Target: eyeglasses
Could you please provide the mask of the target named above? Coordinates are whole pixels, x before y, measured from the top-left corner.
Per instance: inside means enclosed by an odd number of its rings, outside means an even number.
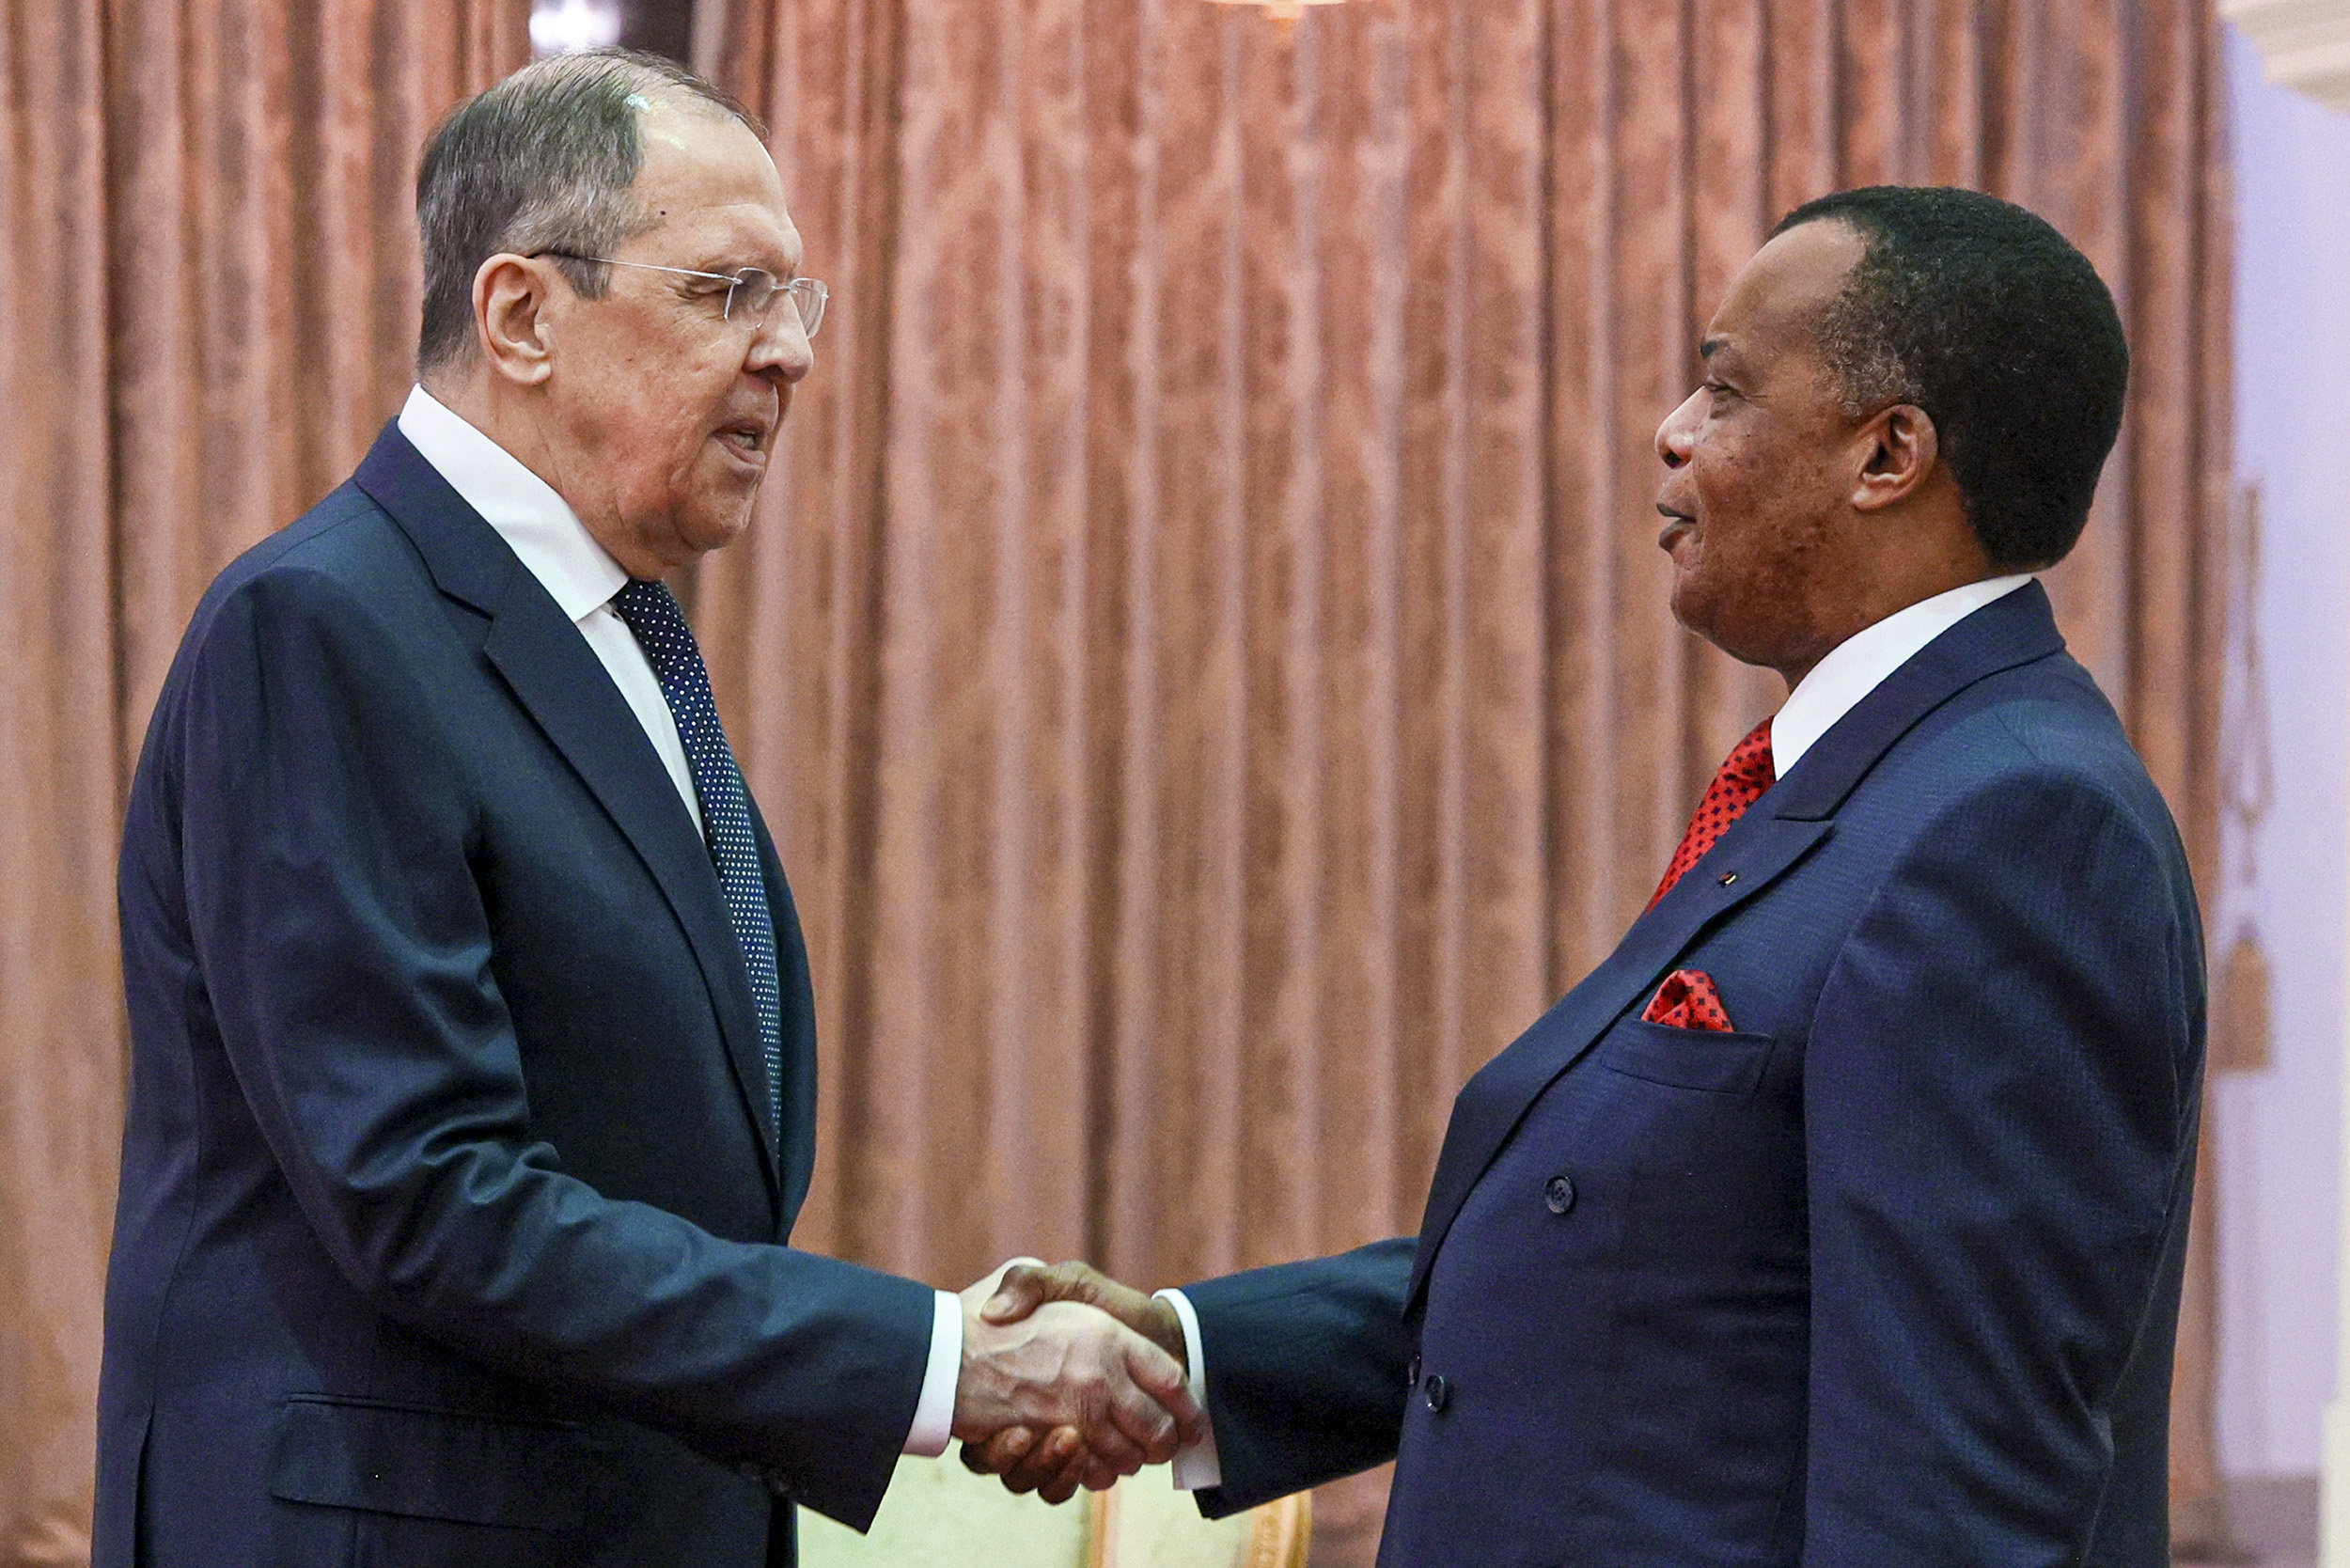
[[[778,295],[790,294],[807,337],[816,337],[829,299],[826,285],[809,276],[783,280],[762,268],[745,267],[730,274],[590,257],[559,251],[533,253],[596,264],[650,270],[728,284],[723,315],[729,322],[738,305],[744,310],[747,322],[761,322]]]

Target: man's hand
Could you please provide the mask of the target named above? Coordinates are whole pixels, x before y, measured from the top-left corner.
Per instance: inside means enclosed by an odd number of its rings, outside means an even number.
[[[1180,1321],[1169,1304],[1124,1286],[1078,1261],[1051,1266],[1017,1261],[965,1293],[966,1309],[973,1295],[984,1295],[980,1320],[991,1325],[1016,1325],[1058,1303],[1080,1306],[1105,1312],[1164,1351],[1182,1372],[1186,1363],[1186,1349]],[[964,1465],[977,1473],[997,1475],[1013,1493],[1036,1492],[1050,1503],[1064,1501],[1081,1484],[1097,1491],[1124,1474],[1089,1451],[1082,1432],[1064,1423],[1039,1436],[1038,1427],[1010,1425],[979,1442],[966,1437],[961,1451]],[[1204,1415],[1181,1436],[1186,1446],[1204,1430]]]
[[[1021,1321],[1047,1302],[1075,1302],[1099,1309],[1152,1341],[1180,1363],[1187,1362],[1186,1347],[1180,1321],[1171,1304],[1118,1282],[1085,1262],[1076,1260],[1051,1266],[1018,1260],[1002,1270],[982,1311],[990,1323],[1007,1324]]]
[[[1010,1274],[1035,1267],[1020,1263],[963,1292],[964,1341],[952,1429],[971,1467],[975,1443],[1002,1450],[1002,1465],[985,1473],[1019,1472],[1017,1490],[1038,1490],[1050,1501],[1063,1501],[1080,1484],[1099,1490],[1147,1463],[1165,1463],[1204,1430],[1204,1418],[1188,1394],[1183,1362],[1104,1312],[1075,1299],[1045,1300],[1042,1291],[1016,1293],[1019,1309],[998,1304]]]

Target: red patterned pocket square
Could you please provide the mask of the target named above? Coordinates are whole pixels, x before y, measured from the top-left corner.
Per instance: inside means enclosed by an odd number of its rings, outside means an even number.
[[[1643,1021],[1688,1029],[1731,1032],[1734,1029],[1713,978],[1702,970],[1676,970],[1667,977],[1642,1015]]]

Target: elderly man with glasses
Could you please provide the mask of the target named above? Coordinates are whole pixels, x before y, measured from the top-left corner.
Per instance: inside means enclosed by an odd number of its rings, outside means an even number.
[[[666,61],[612,51],[538,63],[459,108],[428,147],[418,184],[426,277],[419,385],[348,484],[225,571],[198,608],[159,703],[133,791],[120,870],[133,1075],[105,1327],[95,1555],[100,1564],[790,1564],[793,1499],[862,1528],[899,1456],[1017,1425],[1083,1427],[1096,1483],[1173,1452],[1201,1420],[1171,1357],[1094,1309],[1071,1303],[1009,1327],[977,1316],[990,1280],[958,1296],[790,1248],[813,1162],[815,1045],[807,961],[784,873],[719,723],[697,647],[662,576],[743,533],[825,307],[757,126],[739,104]]]

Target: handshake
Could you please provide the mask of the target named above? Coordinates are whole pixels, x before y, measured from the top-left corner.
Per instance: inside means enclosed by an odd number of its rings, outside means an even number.
[[[1080,1487],[1101,1491],[1147,1464],[1165,1463],[1207,1434],[1206,1417],[1188,1392],[1186,1347],[1181,1324],[1170,1305],[1120,1284],[1079,1262],[1052,1266],[1014,1260],[961,1293],[964,1340],[952,1425],[965,1466],[977,1473],[999,1476],[1013,1493],[1036,1492],[1050,1503],[1063,1502]]]

